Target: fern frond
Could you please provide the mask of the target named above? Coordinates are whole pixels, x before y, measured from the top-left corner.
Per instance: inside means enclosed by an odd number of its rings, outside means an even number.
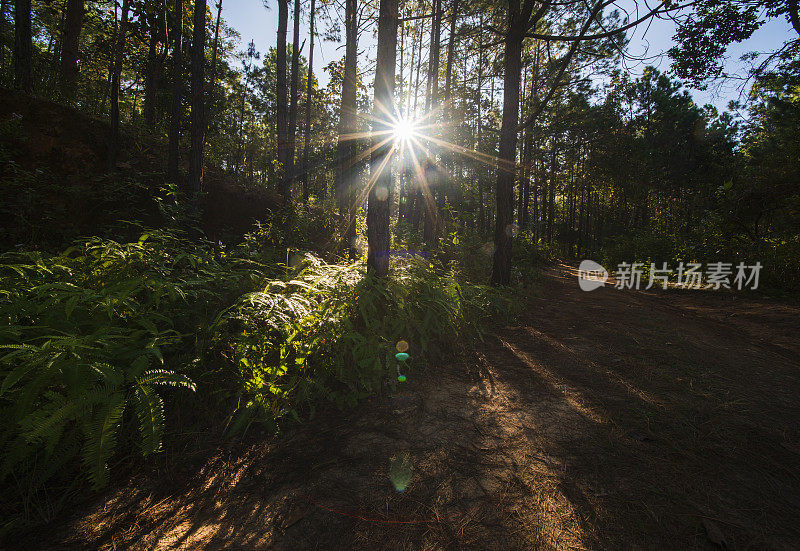
[[[139,430],[141,438],[141,449],[143,457],[161,450],[164,422],[164,408],[162,399],[150,386],[140,386],[135,390],[136,410],[137,416],[139,420]]]
[[[101,488],[107,484],[109,477],[108,460],[111,456],[116,445],[117,434],[125,405],[125,397],[120,393],[116,393],[109,396],[107,406],[101,409],[85,427],[85,435],[86,441],[84,446],[83,459],[89,473],[89,478],[95,489]]]
[[[27,441],[32,443],[42,441],[49,443],[56,441],[60,437],[64,424],[75,417],[84,405],[80,402],[70,400],[63,396],[55,393],[48,393],[50,401],[47,405],[27,415],[20,423],[23,430],[22,435]]]
[[[163,369],[154,369],[146,372],[136,381],[140,385],[152,385],[179,386],[187,388],[193,391],[196,390],[196,384],[186,375]]]

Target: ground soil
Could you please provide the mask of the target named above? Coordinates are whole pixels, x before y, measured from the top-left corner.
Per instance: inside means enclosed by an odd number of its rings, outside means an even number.
[[[588,293],[579,290],[572,267],[561,265],[546,272],[537,295],[514,324],[497,331],[471,356],[411,373],[401,392],[371,400],[351,412],[323,415],[278,437],[220,449],[200,467],[136,478],[105,495],[54,532],[58,547],[104,549],[680,549],[799,549],[800,537],[800,309],[741,293],[645,292],[604,288]],[[399,492],[391,480],[399,484],[410,471],[409,487]]]

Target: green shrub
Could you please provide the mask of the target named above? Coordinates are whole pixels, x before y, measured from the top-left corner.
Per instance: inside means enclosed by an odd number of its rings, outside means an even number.
[[[151,231],[132,244],[93,238],[58,255],[46,256],[39,253],[11,253],[0,256],[0,272],[3,284],[0,294],[0,439],[3,452],[0,461],[0,480],[5,488],[1,510],[9,515],[58,481],[70,484],[78,464],[94,487],[102,487],[109,479],[108,463],[120,441],[136,440],[142,456],[160,451],[164,432],[164,387],[196,388],[188,371],[200,355],[209,325],[225,304],[264,279],[264,266],[246,257],[215,251],[208,243],[193,243],[173,233]]]
[[[394,384],[396,344],[401,340],[409,343],[413,365],[420,366],[452,349],[460,338],[464,344],[480,336],[480,322],[506,311],[501,295],[487,287],[463,284],[451,273],[437,272],[429,261],[414,260],[397,267],[390,278],[381,281],[363,273],[363,265],[329,265],[308,254],[291,281],[269,281],[263,290],[243,297],[236,306],[221,316],[218,325],[219,346],[227,348],[235,360],[241,395],[239,410],[228,428],[233,433],[243,432],[256,420],[274,429],[276,421],[287,415],[299,418],[305,408],[313,412],[315,400],[321,397],[332,401],[342,408],[378,391],[382,384]]]
[[[275,430],[281,420],[311,415],[319,400],[329,400],[344,408],[396,381],[396,345],[401,339],[410,344],[410,369],[419,368],[480,336],[480,322],[506,313],[508,305],[495,289],[465,283],[454,269],[438,269],[428,260],[399,259],[391,277],[380,281],[365,273],[364,264],[330,265],[310,254],[291,253],[287,267],[285,249],[278,248],[272,227],[260,226],[233,248],[187,239],[177,232],[149,230],[133,243],[94,238],[58,254],[10,253],[0,256],[0,445],[1,515],[11,520],[0,528],[0,535],[13,529],[13,522],[48,521],[71,492],[88,482],[97,489],[110,480],[113,455],[127,456],[134,451],[147,457],[161,450],[167,435],[166,417],[177,404],[229,421],[228,432],[237,435],[257,421]],[[194,390],[202,396],[192,401],[177,398]]]

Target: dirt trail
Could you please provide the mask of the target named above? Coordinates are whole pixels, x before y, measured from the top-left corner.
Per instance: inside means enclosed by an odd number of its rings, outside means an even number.
[[[99,500],[95,507],[69,524],[67,545],[77,548],[155,549],[687,549],[798,549],[800,540],[800,309],[726,294],[650,293],[604,288],[586,294],[578,289],[572,268],[562,265],[545,274],[542,291],[515,325],[492,337],[473,359],[411,375],[402,392],[390,398],[376,398],[352,412],[319,418],[274,440],[220,453],[198,471],[138,479]],[[410,483],[402,493],[394,488],[390,476],[400,485],[410,472]]]

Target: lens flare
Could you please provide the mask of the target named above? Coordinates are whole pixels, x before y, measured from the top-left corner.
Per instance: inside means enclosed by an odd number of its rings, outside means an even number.
[[[407,142],[413,139],[417,134],[417,129],[415,123],[407,119],[401,118],[392,124],[392,132],[395,142]]]
[[[411,457],[405,453],[401,455],[390,458],[389,474],[389,478],[396,491],[403,492],[408,486],[411,480],[413,473],[413,465]]]

